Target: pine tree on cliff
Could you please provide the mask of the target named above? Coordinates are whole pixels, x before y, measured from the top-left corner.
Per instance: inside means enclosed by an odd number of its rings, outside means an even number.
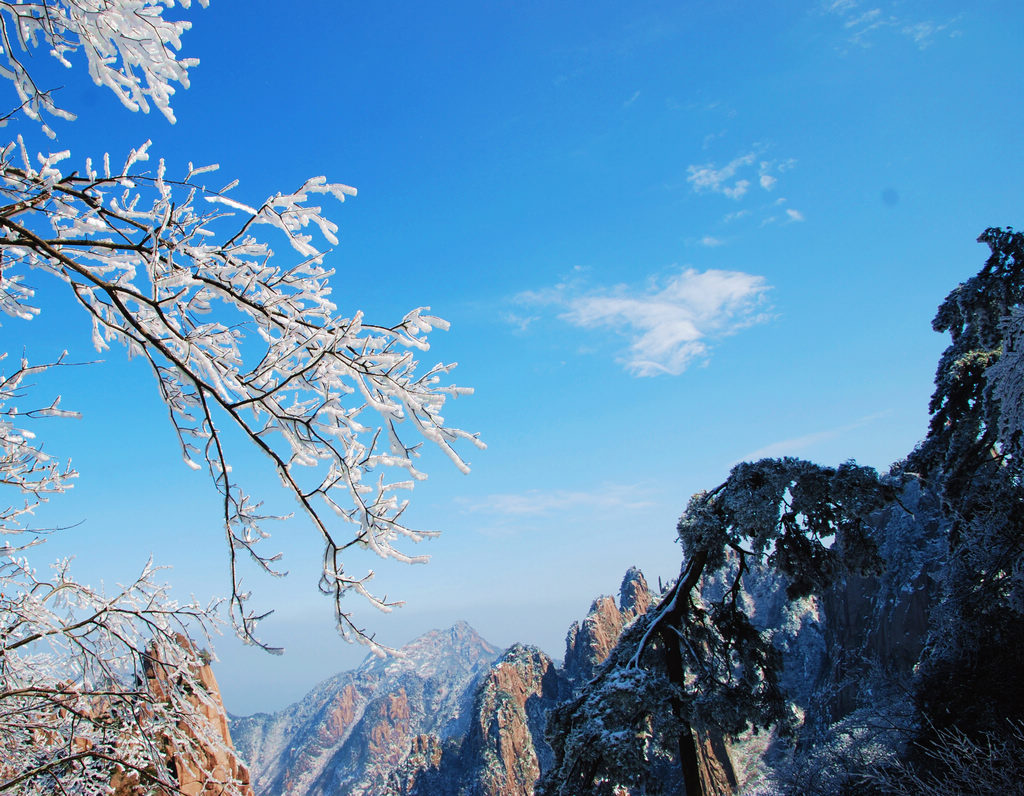
[[[867,519],[894,494],[874,470],[847,463],[835,469],[792,458],[739,464],[724,484],[693,496],[677,528],[685,555],[682,573],[658,606],[627,631],[608,664],[582,696],[554,712],[549,728],[557,763],[538,789],[541,794],[614,794],[675,792],[679,784],[689,796],[722,792],[730,788],[728,760],[720,740],[753,727],[787,726],[792,717],[779,683],[781,657],[768,632],[757,630],[742,595],[742,578],[749,569],[771,567],[788,578],[787,598],[795,600],[822,589],[846,571],[869,571],[879,564]],[[716,593],[700,587],[713,578],[726,585]],[[666,772],[675,766],[677,778]]]
[[[1011,230],[989,229],[980,238],[993,252],[979,275],[957,287],[940,307],[933,328],[951,333],[953,340],[939,363],[928,437],[888,480],[850,461],[834,469],[791,458],[739,464],[721,486],[693,496],[677,527],[685,555],[681,575],[657,607],[628,630],[606,666],[582,695],[553,713],[548,730],[557,761],[537,788],[540,794],[624,794],[681,792],[696,796],[729,792],[728,760],[719,741],[752,727],[787,732],[793,715],[779,683],[781,652],[773,645],[771,629],[756,629],[742,598],[743,573],[756,567],[784,577],[790,601],[821,591],[851,572],[869,572],[881,566],[871,520],[883,506],[896,501],[900,478],[919,478],[942,496],[950,527],[942,598],[934,613],[917,692],[922,727],[953,727],[972,734],[991,732],[1024,715],[1024,689],[1013,669],[1024,654],[1024,434],[1020,348],[1024,347],[1024,236]],[[725,586],[707,589],[712,580]]]
[[[932,323],[936,331],[950,333],[952,340],[940,359],[930,406],[932,418],[928,436],[908,460],[909,467],[938,488],[951,521],[947,573],[923,666],[918,695],[925,728],[955,728],[970,735],[1006,731],[1005,721],[1024,718],[1024,685],[1019,676],[1019,662],[1024,656],[1024,453],[1022,446],[1021,323],[1024,294],[1024,235],[1011,229],[987,229],[979,238],[992,252],[980,273],[950,291]]]

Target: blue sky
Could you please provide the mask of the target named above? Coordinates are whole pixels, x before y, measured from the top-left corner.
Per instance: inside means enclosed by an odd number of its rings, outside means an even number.
[[[190,89],[175,96],[176,124],[126,111],[79,72],[46,69],[79,121],[53,125],[75,158],[121,153],[149,138],[171,169],[218,162],[225,180],[240,178],[235,198],[255,202],[319,174],[357,187],[360,195],[333,209],[342,243],[331,256],[337,305],[384,324],[423,304],[452,323],[423,361],[459,361],[453,380],[477,390],[447,407],[451,423],[482,434],[487,451],[466,450],[474,471],[463,477],[441,454],[424,457],[430,477],[413,495],[413,524],[444,533],[417,551],[433,555],[427,567],[354,559],[378,571],[378,588],[409,603],[394,615],[361,614],[385,643],[400,644],[428,629],[466,619],[496,645],[528,640],[560,658],[565,631],[598,594],[614,592],[627,566],[638,564],[654,582],[679,572],[674,524],[692,491],[718,484],[737,460],[769,455],[798,455],[833,464],[850,458],[882,468],[909,451],[925,430],[932,375],[944,341],[929,325],[943,295],[981,266],[987,251],[974,240],[986,226],[1020,225],[1024,172],[1019,150],[1024,108],[1019,52],[1024,12],[1017,3],[830,0],[826,2],[303,3],[301,13],[277,2],[213,0],[184,39],[184,54],[199,58]],[[204,596],[227,592],[227,569],[212,487],[184,466],[146,369],[114,350],[99,364],[39,380],[85,416],[46,426],[50,451],[71,455],[82,476],[71,494],[47,507],[45,518],[79,525],[51,543],[52,552],[75,552],[83,580],[125,580],[153,553],[179,591]],[[223,638],[217,671],[230,711],[276,710],[365,653],[334,638],[329,603],[316,595],[317,538],[298,518],[271,529],[292,574],[281,582],[250,576],[257,603],[278,608],[263,634],[289,651],[275,659]],[[92,360],[87,321],[52,285],[38,284],[45,313],[32,323],[4,320],[2,348],[41,359],[67,346],[76,360]],[[274,508],[291,510],[268,465],[238,454],[236,470]]]

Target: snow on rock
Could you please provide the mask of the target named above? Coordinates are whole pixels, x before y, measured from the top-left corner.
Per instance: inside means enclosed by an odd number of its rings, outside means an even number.
[[[261,714],[231,720],[238,749],[251,765],[256,793],[260,796],[303,796],[349,794],[365,796],[388,793],[387,778],[409,756],[420,736],[431,735],[439,739],[465,735],[474,685],[496,657],[499,650],[483,640],[467,623],[461,622],[444,631],[430,631],[402,648],[402,656],[379,659],[371,656],[356,670],[340,673],[320,684],[299,702],[273,715]]]

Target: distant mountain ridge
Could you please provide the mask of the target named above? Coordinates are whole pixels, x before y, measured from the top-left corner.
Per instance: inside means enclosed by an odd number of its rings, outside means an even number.
[[[442,739],[465,734],[468,724],[468,692],[500,653],[463,621],[444,631],[429,631],[401,649],[402,657],[370,658],[355,670],[340,673],[319,684],[299,702],[275,713],[231,718],[231,732],[240,755],[250,763],[256,794],[308,794],[312,796],[386,793],[386,780],[391,771],[407,758],[415,737],[428,733]]]
[[[645,578],[637,568],[628,569],[620,587],[618,603],[610,596],[596,598],[583,622],[574,622],[567,634],[564,665],[558,668],[546,654],[534,647],[515,643],[478,683],[474,697],[469,731],[457,749],[449,742],[436,762],[411,756],[392,776],[390,794],[397,796],[532,796],[539,776],[551,767],[555,757],[546,737],[549,711],[574,698],[612,651],[624,627],[648,609],[652,600]],[[421,747],[436,748],[438,738],[421,740]]]
[[[571,698],[609,654],[625,625],[648,609],[652,598],[642,574],[632,567],[622,582],[618,605],[612,597],[597,598],[585,619],[569,628],[564,665],[560,668],[538,648],[516,643],[502,654],[462,621],[445,631],[429,631],[401,649],[401,657],[370,659],[354,671],[340,673],[316,686],[304,699],[276,713],[232,719],[231,732],[240,755],[249,763],[257,796],[427,796],[529,796],[540,774],[552,764],[553,754],[544,736],[549,710]]]

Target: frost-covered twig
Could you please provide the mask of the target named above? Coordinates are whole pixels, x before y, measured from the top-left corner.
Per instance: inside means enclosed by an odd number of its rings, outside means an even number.
[[[253,209],[195,181],[196,170],[179,182],[168,179],[162,161],[151,174],[135,168],[148,157],[148,143],[131,153],[120,171],[87,163],[83,174],[62,172],[63,153],[28,161],[23,147],[8,147],[0,161],[0,247],[8,263],[0,278],[0,310],[27,319],[38,311],[19,275],[26,265],[62,279],[93,320],[93,340],[99,350],[117,341],[149,362],[177,433],[184,461],[195,469],[203,461],[220,493],[233,576],[232,613],[241,636],[258,644],[254,626],[260,616],[249,611],[237,566],[238,552],[247,553],[263,570],[276,573],[276,556],[260,553],[256,545],[266,537],[260,507],[233,480],[220,424],[230,420],[270,461],[324,541],[321,589],[332,596],[341,633],[374,644],[340,603],[346,591],[358,592],[383,611],[392,606],[366,590],[367,577],[347,575],[340,555],[353,544],[387,558],[421,561],[395,545],[400,538],[415,542],[432,534],[409,527],[401,519],[408,501],[398,496],[425,477],[415,466],[419,445],[408,445],[398,431],[402,423],[438,447],[464,472],[469,468],[454,446],[461,439],[482,447],[476,436],[447,425],[441,412],[446,399],[471,392],[443,382],[453,365],[438,365],[421,372],[414,354],[428,350],[427,333],[448,324],[420,308],[390,327],[367,324],[360,313],[341,317],[329,297],[331,275],[306,229],[313,226],[332,242],[336,228],[310,200],[318,194],[343,199],[355,190],[320,179],[307,180],[295,193],[271,197]],[[270,247],[254,233],[266,224],[276,228],[300,259],[279,267]],[[218,236],[240,208],[241,224]],[[387,479],[386,471],[403,470],[403,477]]]
[[[170,101],[175,91],[173,83],[188,88],[189,70],[199,62],[195,59],[176,57],[181,45],[181,35],[191,27],[190,21],[166,19],[165,13],[178,5],[188,9],[192,0],[38,0],[17,2],[0,2],[0,77],[5,78],[14,86],[23,110],[29,118],[42,124],[44,131],[52,137],[54,132],[44,123],[44,114],[68,120],[75,119],[73,114],[57,105],[50,90],[40,88],[24,62],[36,46],[44,46],[63,66],[72,67],[70,58],[80,51],[84,54],[92,81],[112,91],[127,109],[148,112],[151,103],[170,121],[175,121]],[[198,0],[199,5],[206,6],[209,0]]]
[[[40,577],[24,557],[7,553],[0,562],[0,791],[33,794],[68,792],[101,792],[130,770],[147,788],[159,785],[167,792],[178,792],[182,766],[188,766],[200,781],[222,778],[224,795],[245,793],[243,784],[211,768],[212,752],[229,755],[225,741],[207,716],[221,709],[200,678],[203,656],[187,635],[214,629],[216,605],[177,604],[155,579],[158,570],[149,562],[136,580],[108,596],[73,579],[67,561],[57,563],[48,577]]]

